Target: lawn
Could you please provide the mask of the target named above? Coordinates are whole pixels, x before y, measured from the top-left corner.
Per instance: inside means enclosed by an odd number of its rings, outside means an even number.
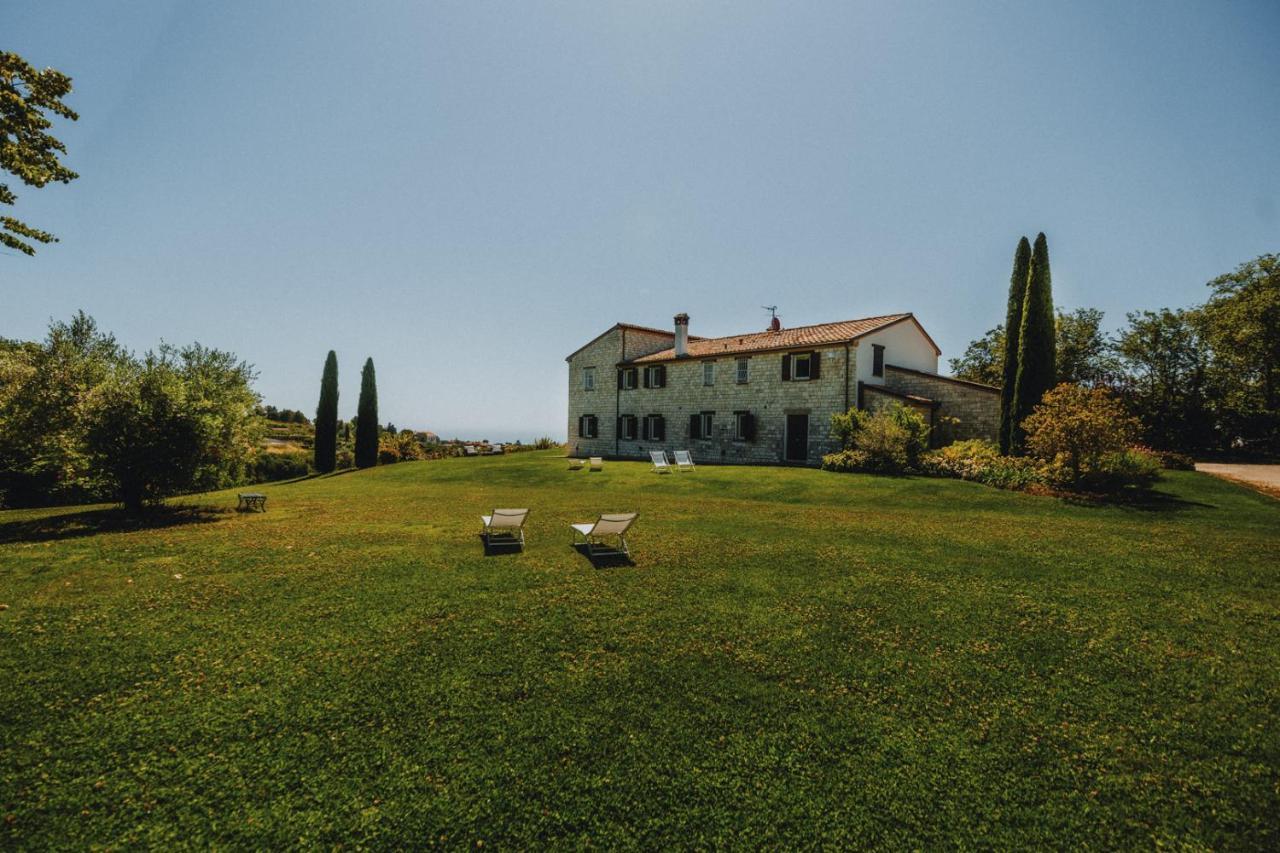
[[[640,463],[607,463],[604,473],[570,472],[554,454],[414,463],[271,486],[267,514],[231,514],[232,492],[190,499],[219,511],[182,513],[141,528],[99,508],[0,514],[0,846],[478,846],[901,846],[1280,847],[1280,502],[1198,473],[1168,473],[1158,498],[1138,506],[1080,506],[954,481],[833,474],[812,470],[718,467],[660,477]],[[571,547],[567,523],[618,510],[639,510],[631,565],[594,566]],[[486,556],[477,537],[478,515],[496,505],[532,507],[525,553]]]

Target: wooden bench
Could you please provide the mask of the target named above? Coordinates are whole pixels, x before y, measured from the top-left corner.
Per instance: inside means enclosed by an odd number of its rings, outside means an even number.
[[[238,500],[237,511],[246,511],[259,510],[265,513],[267,496],[261,493],[238,493]]]

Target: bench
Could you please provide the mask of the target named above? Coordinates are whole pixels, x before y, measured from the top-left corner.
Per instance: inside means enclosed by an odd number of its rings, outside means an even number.
[[[261,493],[238,493],[238,498],[237,511],[246,511],[259,510],[265,513],[267,496]]]

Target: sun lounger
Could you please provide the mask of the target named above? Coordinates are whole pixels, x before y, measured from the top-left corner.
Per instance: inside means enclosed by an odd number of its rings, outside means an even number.
[[[570,525],[573,531],[573,540],[576,547],[580,536],[587,549],[591,556],[603,555],[618,555],[629,556],[629,548],[624,535],[638,517],[638,513],[625,513],[623,514],[602,514],[595,523],[575,523]],[[617,548],[611,548],[605,541],[605,537],[616,537],[618,544]]]
[[[671,469],[664,451],[650,451],[649,453],[653,466],[653,471],[660,473],[670,473]]]
[[[519,509],[494,509],[491,515],[482,515],[482,534],[486,545],[493,544],[495,540],[502,544],[512,544],[517,543],[523,547],[525,540],[523,528],[530,510],[526,508]]]
[[[590,457],[589,464],[589,471],[603,471],[603,461],[602,457]]]
[[[581,470],[586,462],[586,460],[579,458],[569,458],[569,470]]]
[[[675,461],[678,470],[683,471],[692,471],[696,469],[689,450],[678,450],[673,452]]]

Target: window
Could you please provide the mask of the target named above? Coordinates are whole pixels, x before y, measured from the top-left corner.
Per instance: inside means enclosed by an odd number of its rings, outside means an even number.
[[[736,360],[736,382],[739,384],[747,384],[749,380],[749,367],[750,359],[746,358],[740,358]]]
[[[884,345],[872,344],[873,358],[872,375],[876,377],[883,377],[884,373],[884,353],[885,349]]]
[[[625,368],[618,371],[618,388],[621,390],[631,390],[636,388],[638,384],[638,368]]]
[[[746,441],[750,442],[755,440],[755,420],[753,415],[748,411],[736,411],[734,414],[734,439],[737,441]]]
[[[793,380],[806,380],[810,379],[812,358],[811,354],[792,356],[793,368]]]
[[[691,414],[690,419],[690,439],[709,439],[713,438],[713,426],[714,412],[701,412]]]
[[[818,379],[820,375],[821,353],[816,352],[792,353],[784,355],[782,359],[782,381],[805,381]]]
[[[666,371],[665,365],[648,366],[644,370],[644,388],[661,388],[665,387]]]
[[[618,418],[618,436],[621,440],[634,441],[637,437],[637,427],[638,423],[637,418],[633,415],[623,415]]]
[[[578,428],[578,433],[580,438],[594,438],[598,437],[598,418],[594,415],[584,415],[579,417]]]
[[[643,424],[643,437],[646,440],[659,441],[665,441],[665,425],[663,416],[655,414],[645,416]]]
[[[710,386],[714,385],[715,366],[715,362],[711,361],[703,362],[703,386]]]
[[[583,370],[583,389],[589,391],[595,389],[595,367],[585,367]]]

